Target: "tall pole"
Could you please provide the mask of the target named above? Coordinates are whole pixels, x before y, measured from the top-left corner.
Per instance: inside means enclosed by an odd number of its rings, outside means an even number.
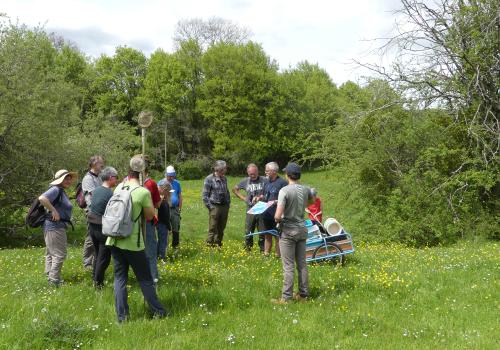
[[[165,124],[164,133],[164,169],[166,169],[167,165],[167,125],[168,125],[166,120]]]
[[[146,130],[146,128],[150,126],[153,120],[153,116],[151,112],[147,111],[140,111],[138,118],[138,123],[141,128],[142,155],[143,159],[145,156]],[[146,241],[146,221],[142,215],[141,218],[141,227],[143,234],[144,241]],[[145,168],[140,173],[140,182],[143,187],[145,178]]]

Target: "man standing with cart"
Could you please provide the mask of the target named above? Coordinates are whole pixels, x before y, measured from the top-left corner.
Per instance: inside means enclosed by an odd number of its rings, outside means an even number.
[[[277,304],[284,304],[294,299],[299,300],[303,300],[307,298],[309,294],[308,285],[308,272],[306,262],[306,249],[307,229],[305,226],[304,213],[308,203],[312,203],[312,196],[309,188],[300,184],[301,170],[300,166],[294,163],[289,163],[284,170],[288,181],[288,185],[281,189],[278,196],[278,202],[275,215],[275,222],[280,225],[281,231],[281,235],[279,243],[283,268],[284,279],[281,298],[271,300]],[[297,264],[299,292],[294,295],[293,290],[295,261]]]

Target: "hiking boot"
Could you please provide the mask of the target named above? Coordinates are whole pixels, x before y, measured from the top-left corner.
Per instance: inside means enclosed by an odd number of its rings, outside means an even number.
[[[102,291],[104,288],[104,284],[96,281],[95,282],[94,280],[93,285],[96,291]]]
[[[306,295],[302,295],[298,293],[294,293],[293,298],[295,300],[301,302],[307,301],[308,300],[308,296]]]
[[[291,301],[292,300],[281,298],[277,299],[271,299],[271,303],[277,305],[286,305],[290,303]]]
[[[49,286],[55,287],[58,288],[63,284],[63,280],[54,280],[48,279],[48,282]]]

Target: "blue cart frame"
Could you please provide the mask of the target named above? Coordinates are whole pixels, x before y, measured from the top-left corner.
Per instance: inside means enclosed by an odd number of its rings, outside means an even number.
[[[343,230],[338,235],[329,235],[319,222],[311,222],[311,220],[306,220],[306,226],[308,229],[308,237],[306,241],[306,262],[309,263],[327,261],[331,261],[335,264],[343,264],[345,260],[345,255],[354,253],[355,249],[353,244],[351,235]],[[248,234],[247,237],[255,235],[268,234],[275,236],[279,236],[278,231],[273,229]]]

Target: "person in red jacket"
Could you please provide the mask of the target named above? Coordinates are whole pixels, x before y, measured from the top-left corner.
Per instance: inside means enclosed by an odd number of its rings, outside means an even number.
[[[309,218],[312,220],[319,221],[317,222],[322,223],[322,205],[320,197],[317,196],[317,191],[315,188],[311,188],[310,192],[313,197],[314,202],[306,208],[306,212],[309,214]]]

